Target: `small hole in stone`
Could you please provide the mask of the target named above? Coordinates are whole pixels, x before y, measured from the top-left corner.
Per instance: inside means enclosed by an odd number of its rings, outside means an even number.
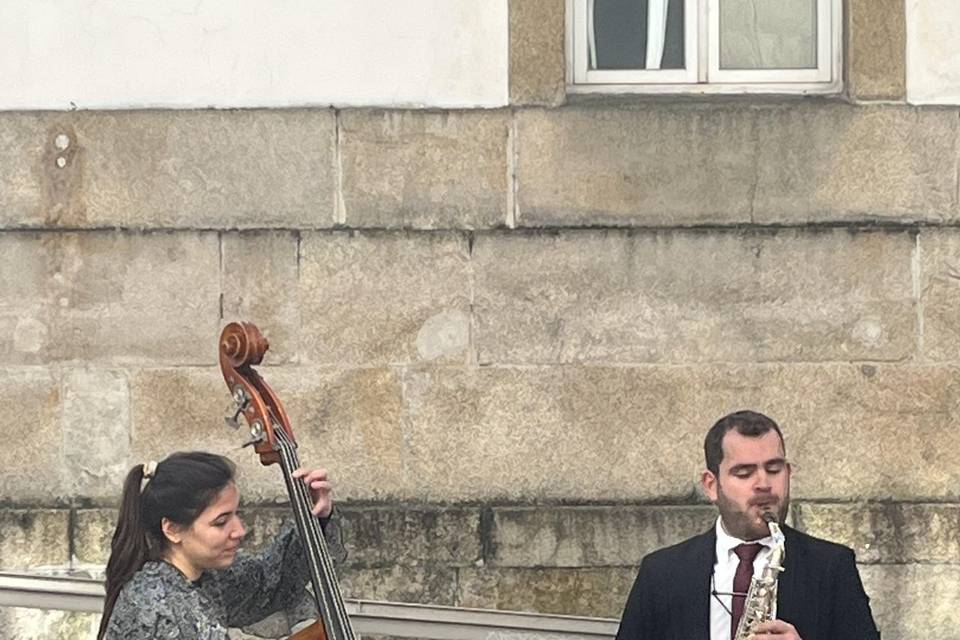
[[[62,133],[57,135],[54,142],[57,149],[62,151],[67,149],[70,144],[70,137],[66,134]]]
[[[65,167],[67,163],[66,158],[65,158],[61,156],[56,159],[56,163],[59,168],[63,168]]]

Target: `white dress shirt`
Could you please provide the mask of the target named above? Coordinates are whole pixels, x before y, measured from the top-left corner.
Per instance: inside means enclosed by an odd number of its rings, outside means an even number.
[[[732,549],[741,544],[754,542],[764,545],[753,562],[753,577],[759,576],[771,555],[774,544],[772,538],[768,536],[758,540],[744,541],[729,535],[725,530],[719,516],[716,523],[716,546],[715,553],[716,561],[714,568],[710,600],[710,640],[730,640],[731,628],[732,596],[726,595],[733,591],[733,582],[740,559]],[[712,591],[721,592],[714,596]]]

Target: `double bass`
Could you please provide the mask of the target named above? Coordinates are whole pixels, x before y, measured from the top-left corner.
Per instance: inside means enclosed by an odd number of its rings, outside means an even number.
[[[291,636],[290,640],[356,640],[343,600],[319,521],[311,512],[313,502],[308,489],[300,479],[291,476],[300,465],[297,455],[297,446],[288,416],[276,394],[253,367],[261,363],[269,345],[254,323],[236,322],[227,325],[220,334],[219,357],[221,370],[236,407],[236,413],[226,421],[232,426],[239,427],[239,417],[243,416],[252,437],[250,442],[263,465],[280,464],[298,530],[306,552],[318,618],[315,622]]]

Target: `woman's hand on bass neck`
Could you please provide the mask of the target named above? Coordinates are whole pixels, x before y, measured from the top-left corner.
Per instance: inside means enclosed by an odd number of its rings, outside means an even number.
[[[292,474],[294,478],[302,478],[305,486],[309,489],[314,502],[312,513],[319,518],[326,518],[330,516],[333,508],[332,485],[328,477],[328,471],[324,468],[309,470],[301,466]]]

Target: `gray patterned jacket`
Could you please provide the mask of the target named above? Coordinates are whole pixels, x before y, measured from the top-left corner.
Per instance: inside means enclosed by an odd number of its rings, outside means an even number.
[[[293,524],[287,522],[273,541],[257,555],[238,554],[238,559],[227,569],[206,571],[196,582],[191,582],[173,566],[165,562],[147,562],[122,589],[113,609],[104,640],[149,640],[158,639],[197,640],[228,640],[227,628],[245,626],[256,622],[275,612],[297,603],[309,578],[309,570],[299,536]],[[325,523],[325,536],[334,559],[344,557],[334,523]]]

